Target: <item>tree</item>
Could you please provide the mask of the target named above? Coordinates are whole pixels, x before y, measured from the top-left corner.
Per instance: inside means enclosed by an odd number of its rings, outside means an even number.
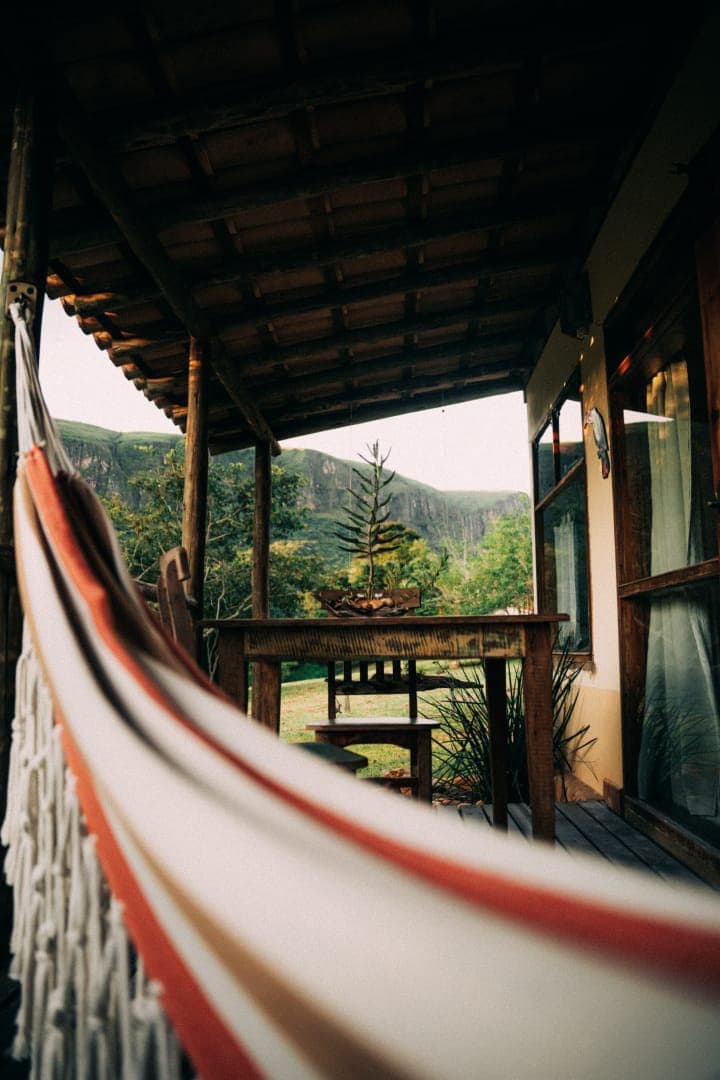
[[[377,440],[368,450],[370,456],[358,455],[370,468],[369,474],[353,466],[352,472],[359,486],[347,488],[352,501],[344,510],[347,520],[339,524],[334,534],[341,548],[363,562],[363,573],[365,592],[368,599],[372,599],[376,590],[376,565],[379,555],[398,550],[404,526],[389,520],[391,495],[387,490],[395,475],[395,471],[386,476],[384,468],[390,452],[382,456]]]
[[[213,461],[209,466],[205,580],[206,606],[217,618],[248,611],[251,604],[250,568],[254,504],[254,479],[243,464]],[[137,579],[154,582],[159,574],[159,559],[163,552],[180,544],[184,474],[184,454],[173,449],[166,456],[163,468],[143,471],[131,479],[131,484],[141,492],[140,509],[132,511],[118,496],[104,501],[115,526],[130,571]],[[272,615],[293,615],[301,613],[304,592],[313,587],[311,573],[321,580],[324,572],[323,558],[302,540],[294,540],[291,547],[278,547],[288,535],[301,530],[307,517],[307,509],[301,505],[302,476],[274,465],[272,470],[273,496],[271,515],[271,533],[275,539],[270,552],[270,601]]]
[[[468,562],[468,578],[459,588],[460,612],[482,614],[515,608],[521,611],[532,611],[533,601],[532,570],[532,547],[529,515],[524,510],[498,517],[489,527],[476,556]]]

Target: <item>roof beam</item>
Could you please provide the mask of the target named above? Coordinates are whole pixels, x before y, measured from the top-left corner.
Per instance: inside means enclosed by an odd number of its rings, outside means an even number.
[[[153,231],[150,223],[134,204],[132,195],[117,171],[95,148],[85,135],[84,130],[90,123],[81,120],[79,105],[68,101],[63,103],[59,124],[60,132],[97,196],[107,208],[133,253],[156,282],[165,299],[189,336],[210,344],[213,368],[240,410],[256,438],[269,443],[275,455],[280,452],[280,448],[264,417],[232,368],[224,347],[206,316],[196,304],[184,279],[172,262]]]
[[[270,303],[261,311],[246,319],[236,321],[234,326],[249,329],[264,326],[269,318],[274,322],[306,315],[321,314],[335,307],[382,301],[395,297],[402,297],[409,292],[420,292],[453,285],[473,285],[488,278],[497,278],[505,274],[529,272],[545,269],[552,270],[563,263],[570,253],[569,247],[558,244],[541,255],[487,257],[485,252],[463,265],[433,270],[416,270],[402,275],[359,286],[339,285],[327,288],[319,295],[277,304]]]
[[[476,19],[464,41],[461,35],[439,38],[399,53],[395,48],[375,54],[371,61],[353,62],[352,58],[328,59],[305,66],[300,74],[278,85],[278,72],[272,72],[266,79],[247,80],[243,86],[214,88],[203,96],[197,92],[183,102],[143,103],[128,116],[128,109],[106,110],[95,121],[107,134],[107,146],[114,152],[124,152],[172,143],[180,137],[285,117],[299,107],[319,107],[404,92],[408,85],[428,79],[439,82],[468,78],[504,64],[520,64],[537,54],[591,54],[604,49],[622,34],[626,39],[648,33],[647,25],[629,11],[620,29],[610,21],[598,22],[590,35],[582,17],[573,27],[572,16],[544,20],[541,27],[522,24],[494,31]]]
[[[425,373],[439,363],[439,357],[430,350],[422,350],[422,355],[415,355],[412,351],[398,354],[389,363],[387,358],[315,375],[304,378],[300,377],[257,387],[257,397],[263,408],[281,407],[289,415],[303,403],[309,403],[312,411],[323,411],[329,406],[318,394],[323,392],[333,401],[341,396],[343,401],[371,401],[376,396],[385,397],[389,388],[405,394],[434,387],[440,389],[486,379],[507,371],[527,373],[518,339],[513,338],[513,354],[498,359],[498,346],[492,350],[492,356],[482,358],[479,350],[462,352],[454,369],[444,367],[442,372]],[[329,389],[335,382],[342,382],[344,386],[341,395],[334,395]],[[372,385],[356,386],[359,382],[372,378]],[[347,388],[355,385],[355,390]]]
[[[276,303],[272,301],[249,317],[237,319],[233,325],[249,329],[263,327],[269,320],[288,319],[309,314],[323,313],[335,307],[385,300],[395,296],[400,297],[411,291],[416,292],[465,283],[472,285],[488,277],[494,279],[505,274],[520,274],[562,266],[572,253],[570,244],[558,244],[550,248],[544,247],[544,254],[489,255],[485,251],[463,265],[429,270],[414,270],[361,285],[337,284],[313,295]],[[66,314],[76,316],[81,320],[127,310],[138,305],[162,299],[159,290],[134,288],[132,282],[125,282],[114,291],[85,294],[69,291],[61,297]],[[208,317],[215,318],[212,311],[206,310]]]
[[[294,363],[315,357],[319,353],[381,344],[386,340],[443,329],[490,317],[510,317],[530,321],[536,312],[550,300],[547,291],[535,291],[524,296],[513,297],[510,304],[484,303],[414,319],[406,319],[350,331],[298,345],[277,348],[264,354],[237,358],[236,363],[238,372],[244,371],[243,360],[258,361],[251,366],[283,371],[285,367]]]
[[[598,138],[598,124],[603,128],[599,135],[618,138],[618,125],[609,128],[606,117],[599,117],[594,124],[586,119],[581,130],[576,122],[559,129],[556,122],[541,126],[525,127],[505,135],[491,135],[470,145],[466,143],[440,147],[435,153],[396,154],[380,160],[364,161],[339,169],[308,167],[284,180],[271,179],[210,196],[206,195],[183,200],[168,198],[142,203],[144,211],[151,214],[156,232],[182,225],[205,224],[259,209],[286,204],[348,189],[427,174],[434,171],[465,167],[530,152],[542,146],[583,145],[591,140],[595,144]],[[55,214],[53,232],[58,250],[88,250],[116,242],[118,234],[112,223],[104,221],[88,222],[86,212],[81,216],[74,209]]]
[[[400,247],[417,247],[434,241],[515,225],[523,221],[555,212],[571,211],[586,206],[598,194],[590,182],[583,184],[575,183],[563,189],[555,185],[549,190],[515,202],[499,210],[495,208],[482,210],[470,206],[463,212],[433,221],[371,231],[356,237],[329,242],[314,249],[239,257],[228,266],[227,259],[216,272],[206,271],[193,284],[197,286],[222,284],[241,281],[252,276],[302,269],[307,266],[324,266],[338,260],[360,257]],[[50,256],[56,259],[116,243],[124,234],[103,221],[88,228],[84,224],[66,230],[53,228]],[[138,216],[145,212],[135,207],[133,212]]]
[[[399,249],[413,250],[436,241],[462,237],[517,225],[524,222],[553,215],[572,214],[584,208],[601,194],[590,185],[574,184],[562,190],[557,186],[530,199],[519,200],[501,210],[493,208],[467,211],[433,221],[388,228],[378,228],[357,237],[326,242],[310,249],[287,252],[270,252],[254,256],[238,256],[234,261],[227,260],[214,270],[199,271],[193,281],[194,289],[240,282],[261,276],[329,266],[336,262],[376,255]],[[546,241],[555,245],[563,242],[561,237]]]
[[[486,383],[477,383],[456,391],[424,392],[412,397],[399,398],[390,413],[386,402],[365,405],[341,403],[337,409],[316,414],[285,415],[275,425],[280,438],[290,438],[386,418],[433,408],[438,408],[508,392],[524,390],[525,380],[519,375],[510,373],[505,378],[496,377]],[[224,432],[216,432],[211,439],[210,446],[212,454],[217,454],[251,445],[252,441],[245,432],[229,429]]]

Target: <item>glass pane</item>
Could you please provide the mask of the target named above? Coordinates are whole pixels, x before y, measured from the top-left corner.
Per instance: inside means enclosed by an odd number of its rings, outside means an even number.
[[[633,567],[627,578],[657,575],[694,565],[717,555],[717,534],[714,520],[707,506],[713,497],[709,426],[707,420],[704,379],[693,371],[693,358],[684,347],[663,365],[661,358],[665,341],[660,341],[656,373],[642,385],[631,407],[624,410],[627,481],[625,512],[630,522],[634,542]]]
[[[566,400],[561,407],[559,414],[559,445],[560,475],[564,476],[576,462],[583,460],[584,456],[583,427],[582,407],[579,400]]]
[[[540,501],[555,485],[553,454],[553,439],[552,424],[548,423],[536,443],[537,483],[536,501]]]
[[[585,469],[580,469],[541,513],[543,544],[543,610],[548,613],[564,613],[569,615],[569,622],[560,624],[558,644],[566,644],[574,651],[588,651],[590,642],[589,625],[585,483]]]
[[[652,599],[648,637],[644,712],[638,768],[638,791],[640,796],[682,824],[716,844],[720,842],[720,676],[718,660],[720,640],[720,584],[714,582],[676,590]]]

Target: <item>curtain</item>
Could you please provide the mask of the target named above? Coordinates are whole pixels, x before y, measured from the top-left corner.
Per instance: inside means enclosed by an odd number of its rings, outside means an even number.
[[[639,794],[650,802],[672,803],[691,815],[714,816],[720,812],[720,721],[718,717],[717,673],[712,664],[718,653],[717,614],[705,590],[652,598],[648,640],[645,706],[639,763]],[[694,448],[687,366],[679,360],[654,376],[647,387],[647,412],[658,419],[647,424],[652,512],[651,539],[651,575],[692,565],[703,558],[701,505],[697,495],[696,455],[708,452],[699,444]]]
[[[575,536],[576,525],[572,512],[566,512],[561,518],[558,524],[553,527],[553,534],[556,580],[556,611],[568,614],[569,622],[560,624],[559,642],[574,644],[578,642],[578,607]]]

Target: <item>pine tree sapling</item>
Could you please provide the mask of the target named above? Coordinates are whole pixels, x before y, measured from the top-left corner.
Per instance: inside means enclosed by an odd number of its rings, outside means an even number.
[[[376,589],[376,556],[396,550],[400,544],[404,531],[403,526],[389,520],[391,495],[388,489],[395,476],[394,471],[386,475],[384,467],[390,453],[382,455],[377,440],[368,450],[370,456],[358,455],[370,468],[369,475],[354,466],[352,470],[359,486],[347,488],[351,498],[351,504],[343,510],[347,520],[339,525],[334,533],[342,550],[365,562],[366,573],[365,584],[365,597],[369,600],[374,597]]]

